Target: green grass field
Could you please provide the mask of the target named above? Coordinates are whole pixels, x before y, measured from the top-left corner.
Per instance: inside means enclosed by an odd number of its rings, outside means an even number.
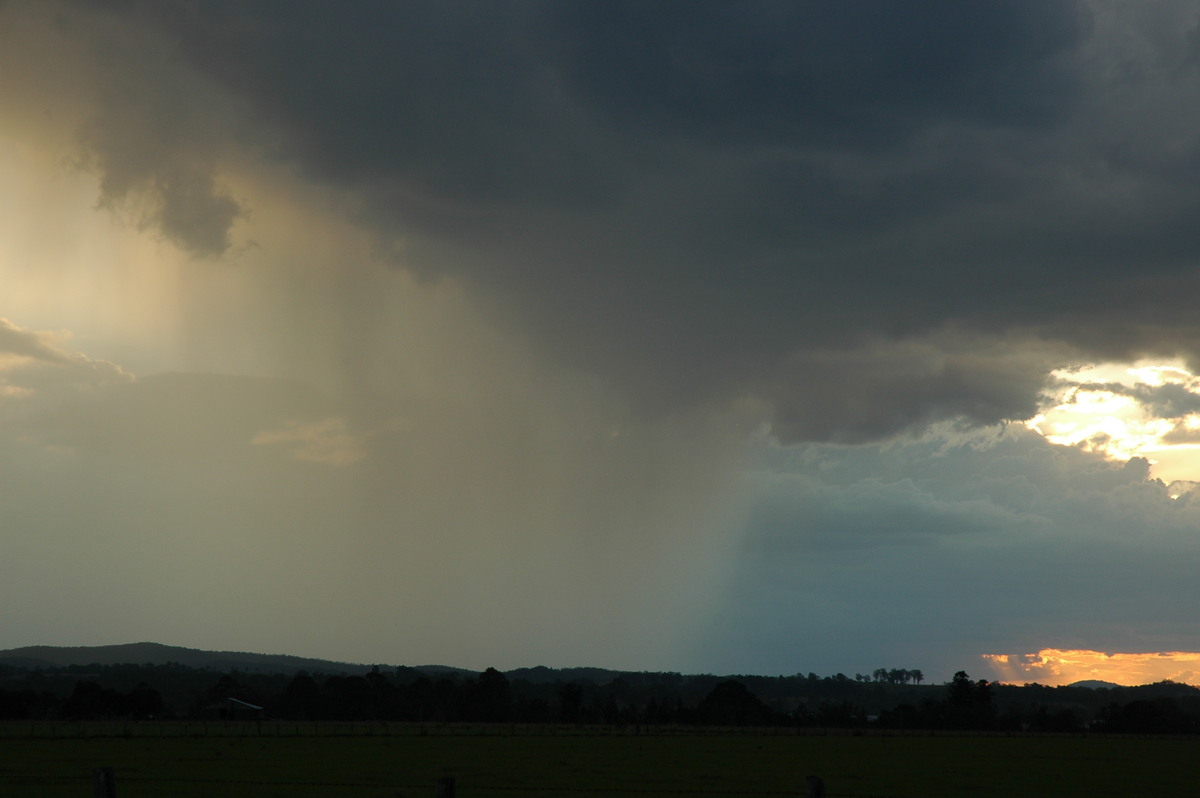
[[[1200,740],[1163,738],[826,735],[679,732],[633,735],[601,730],[464,727],[400,727],[342,726],[192,725],[184,732],[184,724],[39,726],[15,725],[0,728],[0,796],[92,796],[91,772],[101,765],[115,768],[118,798],[305,798],[309,796],[361,798],[433,797],[438,777],[454,776],[460,796],[803,795],[806,775],[822,775],[829,796],[878,796],[882,798],[935,798],[942,796],[1051,796],[1055,798],[1197,794],[1200,789]]]

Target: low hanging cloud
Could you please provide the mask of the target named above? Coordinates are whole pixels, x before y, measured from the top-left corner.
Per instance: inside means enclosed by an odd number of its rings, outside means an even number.
[[[1131,386],[1121,384],[1107,383],[1093,384],[1085,383],[1078,386],[1078,390],[1107,392],[1117,396],[1125,396],[1136,401],[1148,413],[1157,418],[1172,419],[1180,419],[1200,412],[1200,395],[1190,386],[1178,383],[1167,383],[1160,385],[1148,385],[1142,384]]]
[[[1004,421],[1033,417],[1048,370],[1070,356],[1070,348],[1017,335],[1007,340],[975,335],[963,330],[945,329],[926,336],[898,340],[876,339],[840,348],[801,351],[789,359],[767,394],[776,397],[773,428],[780,440],[856,443],[889,438],[903,432],[915,432],[949,418],[970,425],[991,426]]]
[[[60,332],[37,331],[23,328],[4,318],[0,318],[0,388],[4,396],[23,399],[4,409],[10,413],[40,408],[52,403],[56,392],[67,390],[77,394],[132,382],[133,376],[116,364],[91,358],[81,353],[64,348],[70,337]]]
[[[74,361],[71,355],[52,343],[48,334],[22,329],[7,319],[0,318],[0,354],[21,359],[60,364],[68,364]]]
[[[359,462],[368,455],[363,437],[351,434],[346,428],[345,420],[337,418],[329,418],[312,423],[289,422],[276,429],[259,432],[251,439],[251,443],[262,446],[287,446],[295,457],[301,460],[336,466],[348,466]]]
[[[231,229],[246,210],[218,183],[217,165],[230,134],[226,105],[214,89],[179,65],[163,49],[162,44],[130,28],[108,23],[95,26],[96,40],[90,44],[104,55],[99,60],[102,99],[93,119],[81,130],[85,165],[100,174],[100,205],[129,214],[138,225],[156,230],[182,249],[194,255],[217,258],[231,246]]]
[[[5,72],[23,76],[11,84],[3,98],[9,114],[50,141],[72,141],[73,149],[57,154],[62,160],[99,178],[97,204],[142,229],[154,231],[189,254],[204,258],[220,257],[230,249],[233,225],[247,212],[222,183],[220,164],[229,158],[235,115],[220,90],[180,62],[161,39],[100,10],[100,6],[50,4],[3,9],[7,21]]]

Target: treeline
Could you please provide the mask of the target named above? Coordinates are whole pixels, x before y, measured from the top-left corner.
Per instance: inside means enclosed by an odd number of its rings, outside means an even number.
[[[1200,734],[1200,689],[1166,682],[1138,688],[1091,689],[1081,687],[1009,686],[972,679],[962,671],[944,685],[919,685],[910,673],[881,673],[878,679],[815,676],[767,677],[686,676],[675,673],[625,673],[602,681],[560,680],[546,668],[535,679],[510,677],[492,668],[480,674],[429,673],[407,668],[374,670],[364,675],[219,673],[180,666],[91,666],[46,670],[0,670],[0,720],[207,719],[229,718],[313,721],[462,722],[654,725],[767,726],[1002,731]]]
[[[1102,689],[1079,687],[1051,688],[1035,684],[1018,687],[971,680],[967,673],[959,671],[947,686],[944,700],[927,700],[918,705],[905,703],[883,712],[875,721],[881,728],[1047,732],[1091,732],[1133,734],[1200,734],[1200,689],[1167,681],[1141,687]]]

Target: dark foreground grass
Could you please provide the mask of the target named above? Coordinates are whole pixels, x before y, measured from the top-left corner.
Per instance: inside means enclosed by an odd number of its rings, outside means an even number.
[[[26,737],[0,735],[0,796],[90,797],[91,771],[101,765],[115,768],[119,798],[329,798],[385,798],[433,796],[438,777],[454,776],[461,798],[505,796],[803,795],[806,775],[822,775],[829,796],[875,796],[893,798],[1051,796],[1055,798],[1200,794],[1200,740],[1164,738],[814,735],[657,733],[634,735],[545,730],[537,734],[474,728],[453,733],[319,736],[151,735]]]

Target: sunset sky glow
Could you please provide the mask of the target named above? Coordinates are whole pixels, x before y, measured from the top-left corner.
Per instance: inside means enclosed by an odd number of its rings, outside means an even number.
[[[984,659],[999,675],[998,680],[1008,683],[1036,683],[1052,686],[1064,685],[1082,681],[1096,680],[1127,686],[1143,685],[1167,680],[1182,683],[1200,685],[1200,653],[1190,652],[1126,653],[1109,653],[1086,650],[1067,650],[1045,649],[1034,654],[1013,656],[1007,655],[985,655]]]
[[[369,662],[511,668],[536,664],[725,673],[868,673],[881,666],[1020,681],[1195,679],[1200,648],[1200,226],[1200,8],[1193,2],[1117,3],[1093,0],[618,3],[607,0],[348,2],[239,0],[0,0],[0,626],[0,647],[151,642]]]

